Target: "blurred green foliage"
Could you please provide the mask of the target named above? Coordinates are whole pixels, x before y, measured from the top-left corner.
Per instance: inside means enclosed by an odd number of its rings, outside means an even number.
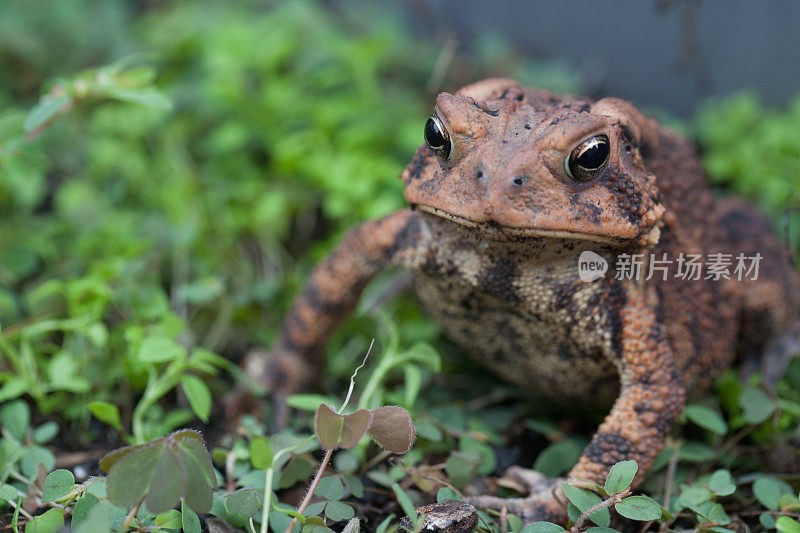
[[[0,394],[4,426],[22,428],[0,445],[1,482],[13,471],[20,486],[3,498],[12,503],[26,493],[39,461],[52,468],[52,454],[40,445],[53,439],[58,426],[39,419],[56,416],[64,427],[79,427],[60,446],[88,446],[101,430],[88,424],[92,416],[137,442],[166,434],[179,425],[220,416],[219,397],[232,386],[216,377],[251,348],[270,345],[283,315],[311,269],[353,225],[404,205],[399,173],[421,141],[421,129],[436,92],[489,76],[506,76],[561,92],[581,92],[577,73],[550,61],[523,61],[499,35],[487,36],[448,59],[448,43],[413,35],[398,16],[362,1],[349,9],[307,0],[284,2],[45,0],[37,2],[0,2]],[[498,454],[522,417],[540,452],[535,467],[554,475],[563,474],[581,451],[585,435],[566,433],[505,387],[457,377],[445,387],[427,387],[439,357],[424,341],[435,341],[437,332],[407,299],[383,305],[385,313],[352,319],[333,342],[326,363],[326,394],[339,398],[372,337],[379,339],[362,403],[399,403],[414,413],[419,441],[401,462],[384,469],[370,468],[366,478],[401,497],[398,483],[410,475],[420,491],[434,490],[428,460],[431,455],[456,488],[519,459]],[[800,173],[800,99],[783,109],[767,109],[753,94],[708,103],[687,130],[701,141],[703,158],[715,183],[760,201],[776,221],[791,201]],[[792,444],[800,414],[797,378],[774,398],[736,379],[723,380],[711,405],[692,405],[685,416],[705,432],[666,451],[653,472],[663,471],[676,452],[684,463],[718,461],[715,451],[732,431],[748,427],[756,444]],[[258,422],[248,418],[213,456],[221,472],[233,464],[238,487],[264,487],[263,468],[251,460],[248,439],[266,437]],[[358,494],[355,472],[372,458],[364,445],[338,454],[334,465],[353,496]],[[306,449],[294,456],[275,480],[276,488],[289,488],[313,473],[313,458]],[[707,506],[722,494],[709,492],[695,501],[673,499],[673,509]],[[367,302],[396,279],[389,272],[368,289]],[[450,373],[469,373],[469,362],[441,360]],[[675,480],[690,482],[694,471],[681,463]],[[760,468],[722,457],[725,467]],[[294,402],[317,406],[318,396],[296,397]],[[772,510],[794,508],[795,500],[767,505]],[[274,449],[287,438],[286,434],[269,437]],[[36,402],[32,422],[28,406],[19,396]]]
[[[269,346],[283,314],[313,266],[356,222],[383,215],[404,205],[399,174],[421,140],[421,128],[438,87],[426,87],[434,75],[453,87],[482,76],[502,74],[549,80],[551,89],[575,90],[578,77],[558,64],[520,61],[498,37],[487,37],[474,54],[455,53],[449,72],[435,66],[442,44],[412,37],[392,13],[380,13],[366,3],[336,10],[311,1],[273,2],[71,2],[48,0],[29,8],[19,3],[0,4],[0,321],[5,362],[0,365],[0,402],[28,393],[44,413],[58,412],[85,425],[91,400],[94,415],[115,426],[133,421],[135,440],[164,434],[192,417],[189,409],[161,413],[157,401],[181,383],[194,413],[207,418],[207,396],[190,374],[207,378],[224,364],[212,351],[235,361],[252,346]],[[348,346],[328,362],[333,378],[346,378],[378,324],[374,319],[351,322]],[[431,339],[436,330],[419,319],[413,306],[393,305],[412,341]],[[165,355],[153,354],[144,341],[159,338]],[[143,392],[152,425],[136,403]],[[215,395],[231,386],[211,383]]]
[[[562,92],[580,91],[580,77],[559,63],[521,60],[500,35],[486,35],[470,50],[457,50],[448,63],[447,41],[413,38],[400,17],[364,3],[336,9],[313,2],[141,2],[48,0],[29,5],[11,1],[0,5],[0,300],[4,362],[0,368],[0,401],[29,393],[43,412],[60,411],[70,419],[88,421],[87,402],[117,404],[123,412],[108,414],[116,425],[129,422],[144,388],[153,420],[163,417],[157,401],[183,382],[195,413],[207,418],[208,392],[197,387],[191,373],[206,378],[224,364],[213,352],[235,361],[251,347],[270,345],[281,319],[314,263],[330,250],[349,227],[404,205],[399,173],[419,143],[421,127],[437,88],[428,86],[433,81],[451,88],[484,76],[503,75]],[[766,110],[752,94],[706,106],[696,120],[696,131],[705,148],[703,156],[714,179],[763,202],[777,218],[800,172],[795,126],[800,114],[797,102],[785,110]],[[352,321],[334,343],[327,374],[341,384],[379,326],[373,318]],[[407,301],[389,305],[389,315],[398,319],[404,347],[418,340],[432,340],[436,332]],[[188,409],[173,412],[168,422],[139,432],[138,438],[166,433],[192,416]],[[161,338],[175,358],[141,355],[147,337]],[[390,275],[379,281],[373,294],[393,281]],[[210,382],[215,395],[230,387]],[[199,366],[189,359],[203,353]]]
[[[800,204],[800,101],[800,94],[783,108],[770,108],[764,105],[756,92],[745,91],[726,99],[712,99],[703,106],[694,119],[695,131],[703,150],[701,154],[705,166],[713,182],[723,185],[746,197],[758,200],[763,208],[776,219],[786,211]]]

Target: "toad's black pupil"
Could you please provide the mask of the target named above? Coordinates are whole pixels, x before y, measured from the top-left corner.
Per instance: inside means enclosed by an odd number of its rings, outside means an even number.
[[[433,118],[429,118],[426,123],[424,133],[425,141],[433,151],[444,149],[446,141],[438,123]]]
[[[607,141],[602,138],[593,138],[588,142],[586,147],[581,152],[576,159],[575,163],[580,166],[586,169],[591,170],[597,169],[604,164],[609,154],[609,146]]]

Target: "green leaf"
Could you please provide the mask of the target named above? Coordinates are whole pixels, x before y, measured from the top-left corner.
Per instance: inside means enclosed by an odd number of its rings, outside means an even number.
[[[212,505],[212,497],[213,489],[217,487],[216,477],[211,460],[210,455],[202,441],[190,438],[178,439],[180,448],[183,453],[183,462],[185,466],[187,475],[183,496],[187,504],[197,513],[207,513]]]
[[[727,422],[715,411],[702,405],[697,404],[693,404],[686,407],[685,412],[687,418],[699,426],[719,435],[725,435],[728,430]]]
[[[315,493],[317,496],[331,500],[340,500],[344,495],[344,487],[341,480],[338,476],[333,475],[323,477],[319,482]]]
[[[250,460],[253,467],[258,470],[264,470],[270,467],[273,459],[273,455],[270,443],[268,439],[262,436],[254,436],[249,443],[250,456]]]
[[[43,444],[53,439],[58,434],[59,428],[58,423],[52,421],[41,424],[33,430],[33,438],[36,443]]]
[[[186,348],[169,338],[161,336],[153,336],[145,339],[142,343],[139,350],[138,355],[139,360],[144,363],[160,363],[184,359],[187,354]]]
[[[307,506],[303,513],[304,516],[309,517],[316,516],[323,512],[327,504],[328,504],[328,500],[318,501]]]
[[[786,492],[784,485],[778,481],[771,478],[763,477],[758,479],[754,482],[752,487],[754,495],[763,506],[771,510],[778,510],[781,496]]]
[[[613,495],[623,491],[630,486],[638,469],[638,463],[634,460],[619,462],[612,466],[608,474],[604,488],[607,494]]]
[[[761,390],[755,387],[751,387],[744,390],[739,397],[739,405],[743,410],[744,417],[747,422],[751,424],[757,424],[762,423],[770,418],[775,409],[775,405],[771,399]]]
[[[34,519],[26,523],[25,528],[25,533],[57,533],[64,525],[64,509],[58,508],[51,509],[40,515],[34,517]]]
[[[759,515],[759,521],[764,528],[769,529],[774,529],[776,526],[776,520],[774,516],[767,512],[766,512]]]
[[[714,458],[717,452],[711,447],[703,443],[692,441],[687,441],[679,448],[679,455],[682,460],[692,462],[705,462]]]
[[[585,441],[571,438],[551,444],[538,455],[534,463],[533,469],[549,477],[556,477],[563,474],[576,464],[582,453],[585,446]]]
[[[146,509],[155,514],[160,514],[172,508],[178,503],[186,485],[186,470],[182,466],[182,462],[179,458],[176,449],[168,445],[163,448],[155,468],[145,501]]]
[[[227,496],[225,500],[225,505],[228,510],[233,513],[242,515],[246,517],[252,517],[261,507],[261,502],[259,497],[255,490],[251,489],[242,489]]]
[[[42,501],[47,502],[61,498],[70,492],[73,488],[75,481],[73,474],[69,471],[64,469],[58,469],[48,474],[44,482],[43,488]]]
[[[8,500],[15,501],[19,496],[18,490],[11,485],[7,484],[0,484],[0,500]]]
[[[22,400],[16,400],[0,406],[0,425],[4,426],[9,433],[19,440],[22,440],[29,427],[30,421],[30,410],[27,404]]]
[[[416,436],[413,422],[409,413],[401,407],[389,405],[372,410],[372,420],[369,430],[370,437],[386,450],[399,454],[404,454],[412,447]]]
[[[709,480],[709,489],[715,494],[719,496],[726,496],[734,493],[736,489],[736,486],[733,478],[731,474],[728,470],[720,469],[713,473]]]
[[[569,501],[582,513],[583,513],[591,507],[602,502],[601,498],[598,495],[583,489],[564,483],[561,487]],[[608,527],[610,523],[610,514],[608,508],[603,508],[593,513],[588,518],[597,525],[603,527]]]
[[[624,499],[615,505],[615,509],[621,515],[627,518],[640,521],[645,521],[656,520],[660,518],[662,514],[662,509],[660,505],[649,497],[643,496],[632,496]]]
[[[29,387],[26,381],[20,378],[14,377],[5,382],[0,389],[0,402],[4,402],[10,400],[18,398],[27,392]]]
[[[28,446],[25,450],[20,460],[21,469],[24,475],[29,478],[34,479],[38,476],[39,470],[39,465],[42,465],[46,471],[50,471],[55,467],[56,461],[54,456],[51,451],[46,448],[39,446]]]
[[[448,457],[445,463],[445,472],[456,487],[461,488],[467,485],[477,473],[477,469],[482,459],[480,455],[475,453],[453,452]]]
[[[99,420],[108,424],[118,431],[122,431],[121,417],[119,410],[116,405],[103,401],[93,401],[88,403],[88,408],[93,415]]]
[[[201,524],[198,516],[184,501],[181,505],[181,523],[184,533],[202,533]]]
[[[441,487],[437,493],[437,503],[447,500],[456,500],[458,501],[462,500],[458,493],[449,487]]]
[[[359,478],[352,474],[343,474],[342,478],[345,484],[347,491],[353,496],[359,499],[363,497],[364,488],[363,484]]]
[[[182,526],[181,512],[171,509],[161,513],[156,516],[155,521],[156,525],[162,528],[179,530]]]
[[[295,409],[314,412],[323,404],[328,405],[333,405],[335,401],[331,398],[326,396],[315,394],[294,394],[286,398],[286,404]]]
[[[566,530],[562,527],[554,523],[543,521],[537,521],[529,524],[523,528],[521,533],[561,533]]]
[[[416,519],[416,514],[414,506],[410,498],[402,489],[396,482],[392,484],[392,488],[396,496],[398,502],[406,515],[411,519],[413,524]]]
[[[332,450],[337,448],[341,439],[344,424],[343,417],[325,404],[320,404],[316,411],[315,420],[315,432],[322,448],[326,450]]]
[[[352,519],[355,515],[353,507],[343,502],[337,501],[329,501],[325,508],[325,514],[327,518],[335,522]]]
[[[777,530],[781,533],[800,533],[800,523],[788,516],[779,516],[776,521],[776,526]]]
[[[714,495],[711,491],[704,487],[694,486],[688,486],[683,489],[680,494],[679,499],[682,505],[686,506],[699,505],[709,500]]]
[[[194,413],[203,421],[207,422],[209,418],[211,409],[212,397],[207,385],[199,377],[192,375],[184,375],[181,379],[181,385],[184,392]]]
[[[130,102],[156,109],[169,112],[172,108],[172,103],[167,97],[157,90],[152,88],[135,89],[119,88],[112,88],[107,91],[107,95],[111,98],[122,101]]]
[[[117,459],[108,471],[107,486],[107,493],[109,501],[116,505],[129,509],[140,502],[146,495],[155,475],[155,472],[166,446],[163,439],[159,439],[150,443],[129,448],[126,453]],[[147,507],[152,512],[156,512],[154,508]],[[156,509],[161,509],[161,505],[156,505]],[[101,468],[104,466],[101,460]],[[167,510],[171,505],[166,507]]]
[[[58,96],[44,95],[41,100],[28,114],[23,124],[24,132],[29,133],[36,129],[58,115],[61,110],[71,101],[71,96],[67,94]]]
[[[717,503],[716,502],[708,513],[708,517],[710,521],[724,526],[725,525],[730,524],[731,520],[725,512],[721,504]]]
[[[73,531],[83,533],[91,533],[108,532],[108,528],[109,516],[107,504],[90,492],[86,492],[77,502],[74,508],[71,523]]]

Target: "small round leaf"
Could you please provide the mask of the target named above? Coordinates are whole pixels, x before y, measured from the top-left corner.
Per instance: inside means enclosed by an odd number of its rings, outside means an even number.
[[[649,497],[643,496],[632,496],[624,499],[615,505],[616,511],[621,515],[627,518],[640,521],[658,520],[662,515],[662,509],[660,505]]]
[[[372,411],[372,421],[368,434],[383,448],[394,453],[402,454],[407,452],[412,446],[416,436],[413,422],[408,412],[399,406],[383,406]]]
[[[612,466],[608,474],[604,488],[607,494],[612,495],[621,492],[630,486],[638,469],[638,463],[634,460],[628,460],[619,462]]]
[[[63,469],[58,469],[48,474],[44,482],[43,488],[42,501],[47,502],[55,500],[64,496],[71,491],[75,482],[74,476],[70,471]]]

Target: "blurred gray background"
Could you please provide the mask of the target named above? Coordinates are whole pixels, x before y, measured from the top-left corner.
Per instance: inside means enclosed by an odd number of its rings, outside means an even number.
[[[662,107],[679,116],[689,116],[701,99],[713,95],[726,95],[745,88],[756,88],[768,104],[782,104],[800,89],[800,3],[796,0],[582,0],[576,1],[516,0],[413,0],[404,3],[411,24],[444,40],[451,37],[463,49],[486,31],[497,34],[529,57],[556,58],[579,70],[588,93],[628,98],[640,104]]]

